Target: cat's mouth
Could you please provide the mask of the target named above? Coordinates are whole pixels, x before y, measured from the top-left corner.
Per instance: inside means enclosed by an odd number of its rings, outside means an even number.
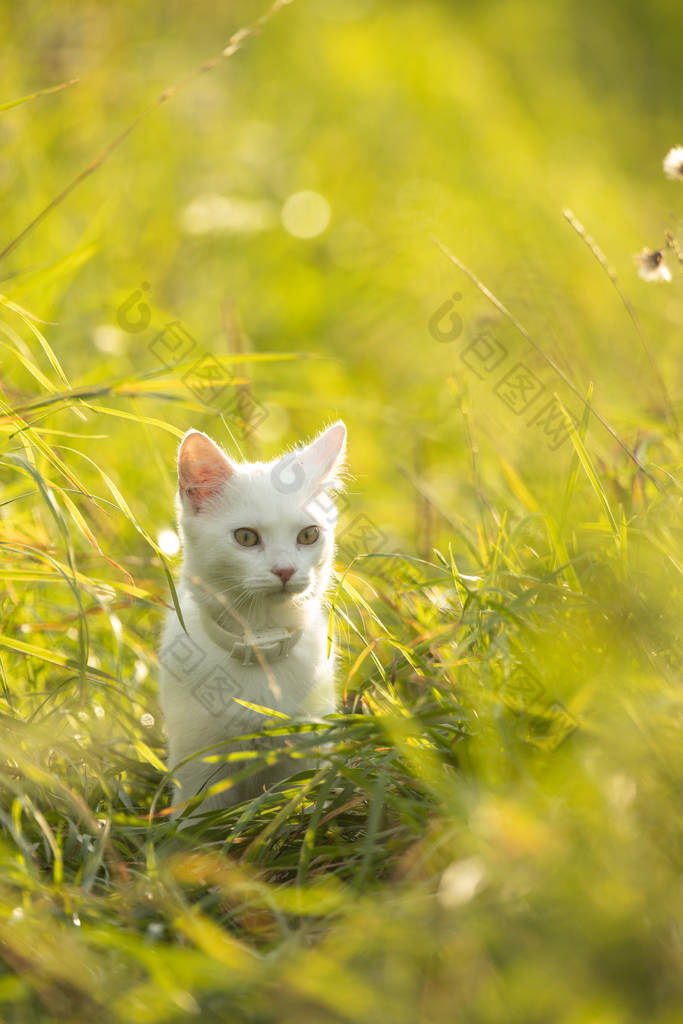
[[[282,599],[287,598],[292,598],[302,595],[309,587],[309,583],[307,582],[289,580],[280,584],[275,585],[269,588],[268,593],[273,597]]]

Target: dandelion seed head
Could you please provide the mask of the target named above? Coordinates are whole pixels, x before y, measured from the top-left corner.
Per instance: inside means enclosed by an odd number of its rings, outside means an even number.
[[[666,176],[671,179],[683,180],[683,146],[678,145],[671,148],[666,155],[663,161],[663,169]]]
[[[644,248],[641,253],[634,256],[634,261],[638,269],[638,274],[642,279],[650,282],[655,281],[671,281],[671,273],[664,260],[664,256],[662,250],[651,250]]]

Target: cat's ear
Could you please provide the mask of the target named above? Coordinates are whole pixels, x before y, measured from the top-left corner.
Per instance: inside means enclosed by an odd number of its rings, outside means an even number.
[[[343,421],[338,421],[323,432],[309,445],[296,448],[273,463],[271,471],[271,479],[276,490],[284,494],[301,493],[309,498],[321,490],[337,490],[340,486],[341,475],[344,469],[346,448],[346,429]]]
[[[178,454],[178,468],[179,490],[181,502],[185,507],[189,506],[195,514],[200,512],[207,501],[216,495],[234,472],[234,466],[216,444],[207,435],[192,429],[183,437]]]
[[[315,486],[339,487],[340,477],[345,465],[347,432],[344,422],[339,420],[325,430],[310,444],[300,452],[300,458],[305,470],[307,479],[312,481]]]

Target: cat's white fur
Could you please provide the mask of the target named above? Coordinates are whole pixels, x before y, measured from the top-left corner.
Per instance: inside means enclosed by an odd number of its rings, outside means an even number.
[[[331,572],[336,514],[329,490],[338,487],[345,456],[346,428],[339,420],[310,443],[268,463],[235,463],[203,433],[191,431],[183,437],[178,456],[178,520],[184,548],[178,594],[185,630],[174,611],[167,615],[160,653],[162,706],[169,738],[169,767],[175,779],[174,803],[182,803],[243,768],[245,762],[213,763],[191,755],[214,744],[218,754],[268,745],[264,739],[237,744],[224,742],[262,729],[268,718],[237,703],[233,697],[298,718],[316,718],[334,712],[333,650],[328,654],[328,619],[323,603]],[[254,653],[254,663],[245,665],[207,633],[206,616],[227,630],[254,640],[265,630],[281,627],[297,638],[287,656],[270,662]],[[278,763],[200,803],[197,813],[245,800],[302,767],[301,762]],[[261,542],[255,547],[241,547],[233,534],[241,527],[257,531]],[[317,525],[320,538],[309,546],[296,542],[302,528]],[[285,583],[274,570],[296,570]]]

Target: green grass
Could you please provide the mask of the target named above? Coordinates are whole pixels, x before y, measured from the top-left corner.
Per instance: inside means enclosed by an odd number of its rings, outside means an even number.
[[[184,81],[263,10],[245,1],[220,12],[202,5],[30,5],[7,53],[0,102],[3,249],[45,208],[49,212],[0,259],[0,1019],[6,1022],[191,1020],[312,1024],[673,1024],[681,1019],[683,963],[680,797],[683,781],[680,621],[680,282],[647,285],[636,277],[631,254],[677,231],[681,184],[662,180],[660,159],[677,138],[680,12],[661,6],[494,4],[459,12],[447,4],[298,2],[283,9],[233,56]],[[331,607],[339,644],[340,714],[323,723],[278,722],[275,752],[297,757],[325,742],[328,760],[250,803],[207,815],[179,833],[170,818],[163,727],[157,703],[157,642],[178,561],[161,553],[160,532],[173,526],[176,441],[190,425],[205,429],[237,456],[267,458],[341,414],[349,426],[351,473]],[[182,210],[206,192],[239,199],[263,226],[204,235],[188,233]],[[235,409],[222,418],[189,373],[197,357],[215,357],[229,400],[256,401],[266,418],[244,438]],[[301,189],[319,190],[331,205],[330,227],[311,240],[291,237],[278,221],[283,201]],[[542,391],[527,411],[498,382],[520,362]],[[463,328],[449,344],[434,340],[429,317],[451,296]],[[195,347],[164,367],[159,335],[177,321]],[[146,118],[59,202],[53,200],[148,107]],[[536,412],[550,402],[567,439],[553,449]],[[587,228],[592,253],[561,216],[567,206]],[[465,267],[464,274],[432,241],[433,234]],[[182,86],[160,106],[156,98],[174,82]],[[236,771],[259,768],[235,754]]]

